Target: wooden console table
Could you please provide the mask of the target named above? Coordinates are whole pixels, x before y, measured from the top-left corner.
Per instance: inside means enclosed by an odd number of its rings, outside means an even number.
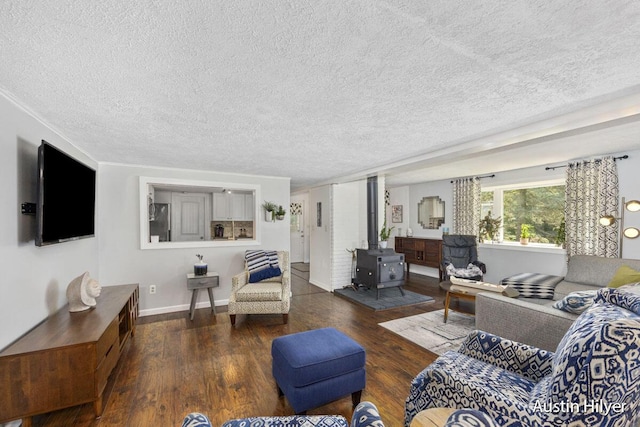
[[[22,418],[22,427],[32,426],[32,416],[93,401],[96,417],[101,416],[103,409],[102,395],[109,376],[118,361],[124,345],[135,332],[135,326],[138,315],[139,288],[137,284],[103,287],[95,308],[86,311],[70,313],[66,305],[2,351],[0,357],[0,423]]]
[[[442,240],[440,239],[405,237],[395,237],[395,251],[405,255],[405,261],[407,268],[407,280],[409,277],[410,264],[421,265],[438,269],[439,281],[443,281],[441,265],[442,261]]]

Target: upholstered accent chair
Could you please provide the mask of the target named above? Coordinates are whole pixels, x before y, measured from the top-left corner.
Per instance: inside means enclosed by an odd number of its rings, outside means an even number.
[[[555,352],[546,351],[480,331],[471,333],[458,351],[447,352],[426,368],[412,381],[405,407],[405,423],[407,427],[419,411],[433,407],[472,408],[487,413],[498,425],[515,426],[637,426],[640,421],[640,286],[626,286],[618,288],[605,288],[598,291],[594,304],[578,317],[559,344]]]
[[[342,416],[338,415],[298,415],[294,416],[276,416],[241,418],[229,420],[223,423],[221,427],[349,427],[348,420]],[[476,410],[460,409],[450,415],[443,427],[494,427],[498,426],[487,415]],[[364,401],[355,407],[352,417],[350,427],[384,427],[384,425],[377,408],[372,402]],[[210,421],[205,414],[195,412],[187,415],[183,420],[182,427],[213,427]]]
[[[472,280],[482,280],[484,272],[486,274],[486,265],[478,260],[477,241],[477,237],[472,235],[444,235],[442,240],[442,262],[441,266],[443,274],[443,280],[448,281],[451,275]],[[457,270],[455,274],[450,274],[453,269]]]
[[[278,265],[281,271],[280,275],[251,283],[249,270],[245,261],[245,270],[232,278],[232,287],[228,307],[231,324],[235,325],[237,314],[282,314],[284,323],[287,324],[290,307],[291,288],[289,256],[289,251],[277,251]]]
[[[337,415],[297,415],[293,416],[282,416],[260,417],[240,418],[226,421],[222,425],[222,427],[306,427],[349,427],[349,423],[343,416]],[[354,410],[351,423],[351,427],[384,427],[377,408],[372,402],[362,401]],[[198,413],[191,413],[186,416],[181,427],[210,427],[212,426],[209,420],[204,414]]]

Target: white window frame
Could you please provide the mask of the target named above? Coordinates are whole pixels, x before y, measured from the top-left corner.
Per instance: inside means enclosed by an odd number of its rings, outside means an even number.
[[[492,217],[503,217],[503,193],[505,190],[526,189],[555,186],[562,185],[566,185],[566,181],[560,177],[555,179],[527,182],[522,182],[510,184],[481,186],[481,192],[486,192],[493,191],[494,195]],[[522,245],[518,242],[507,242],[503,241],[503,225],[501,225],[499,232],[499,237],[498,242],[487,244],[481,244],[481,246],[496,247],[500,247],[506,249],[510,249],[551,252],[564,252],[565,250],[552,243],[530,243],[527,245]]]

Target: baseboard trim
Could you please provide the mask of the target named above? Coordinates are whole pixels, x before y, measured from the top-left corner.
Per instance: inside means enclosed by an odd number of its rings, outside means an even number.
[[[190,307],[190,304],[182,304],[180,305],[170,306],[154,308],[139,310],[139,316],[142,317],[163,314],[185,311],[189,311]],[[204,301],[196,303],[196,309],[205,308],[210,308],[211,306],[209,301]],[[216,307],[220,306],[224,306],[228,305],[228,299],[223,300],[215,300],[214,303]]]

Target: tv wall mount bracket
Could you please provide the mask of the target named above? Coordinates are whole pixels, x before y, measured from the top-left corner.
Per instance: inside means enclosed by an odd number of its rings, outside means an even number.
[[[24,215],[35,215],[36,213],[36,203],[22,203],[21,206],[21,213]]]

